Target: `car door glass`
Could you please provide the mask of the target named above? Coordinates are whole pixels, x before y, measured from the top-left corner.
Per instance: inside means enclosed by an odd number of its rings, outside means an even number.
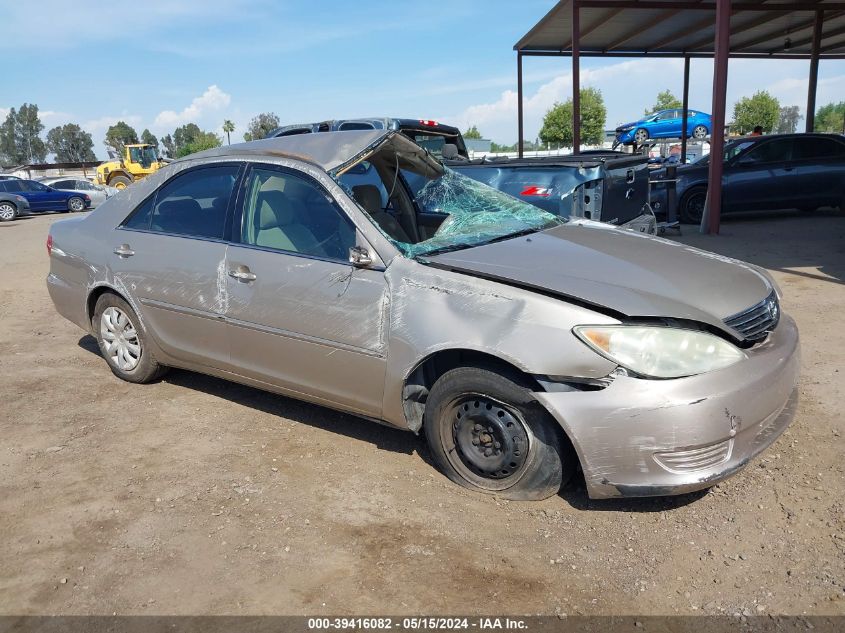
[[[271,169],[256,168],[251,171],[245,190],[244,208],[241,230],[241,243],[317,257],[348,261],[349,249],[356,244],[355,228],[347,216],[315,182],[289,173]]]
[[[166,233],[196,237],[219,239],[223,239],[226,215],[239,169],[235,164],[215,167],[207,167],[189,171],[178,176],[166,184],[158,191],[152,211],[150,230]]]
[[[155,196],[151,195],[129,215],[122,225],[123,228],[149,230],[151,221],[153,206],[154,206]]]
[[[779,139],[773,141],[765,142],[758,144],[758,146],[750,150],[741,160],[742,163],[761,163],[782,162],[790,160],[792,148],[792,139]]]
[[[831,158],[843,154],[843,145],[832,139],[826,138],[814,138],[796,138],[794,148],[794,160],[800,160],[826,158]]]

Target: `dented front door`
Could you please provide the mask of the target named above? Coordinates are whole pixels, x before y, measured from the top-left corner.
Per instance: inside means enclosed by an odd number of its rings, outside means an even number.
[[[354,269],[348,264],[304,257],[292,254],[232,245],[228,253],[229,295],[228,321],[233,363],[243,375],[322,400],[346,406],[367,415],[381,415],[385,364],[385,339],[386,285],[382,271]]]

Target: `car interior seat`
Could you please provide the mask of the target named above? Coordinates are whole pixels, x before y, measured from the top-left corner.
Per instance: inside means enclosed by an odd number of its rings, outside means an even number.
[[[365,184],[352,187],[353,196],[358,203],[382,229],[386,233],[394,240],[407,243],[412,243],[411,239],[396,219],[385,211],[381,205],[381,195],[377,187],[374,185]]]
[[[198,227],[204,224],[200,217],[203,213],[201,206],[196,200],[189,198],[181,198],[183,199],[167,200],[158,205],[152,220],[152,228],[166,233],[185,234],[195,234]],[[222,237],[216,236],[202,235],[206,237]]]
[[[298,221],[301,215],[296,203],[279,190],[260,191],[256,202],[258,210],[258,223],[255,240],[256,245],[312,255],[325,255],[316,238],[308,228]]]

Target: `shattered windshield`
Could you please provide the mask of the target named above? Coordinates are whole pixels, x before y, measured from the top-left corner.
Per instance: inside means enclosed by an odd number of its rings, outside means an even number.
[[[402,135],[395,135],[378,150],[334,175],[338,182],[384,234],[406,256],[413,257],[466,248],[545,229],[565,223],[565,219],[542,210],[447,168],[430,153]]]
[[[493,188],[445,167],[443,174],[426,182],[415,194],[415,201],[421,213],[445,216],[437,231],[428,239],[415,244],[397,244],[405,254],[412,257],[474,246],[508,237],[544,229],[565,223],[564,219],[516,199]]]

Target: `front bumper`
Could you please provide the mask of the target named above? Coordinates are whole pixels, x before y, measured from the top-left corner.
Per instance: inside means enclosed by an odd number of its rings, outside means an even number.
[[[535,394],[561,425],[571,440],[581,461],[589,497],[599,498],[674,495],[707,488],[739,471],[754,457],[772,444],[791,422],[797,405],[797,385],[800,360],[798,331],[792,318],[783,315],[776,330],[761,344],[750,350],[748,360],[719,371],[680,379],[652,380],[618,377],[606,388],[596,391],[543,392]]]
[[[616,131],[616,141],[623,144],[632,143],[634,140],[634,128],[626,131]]]

